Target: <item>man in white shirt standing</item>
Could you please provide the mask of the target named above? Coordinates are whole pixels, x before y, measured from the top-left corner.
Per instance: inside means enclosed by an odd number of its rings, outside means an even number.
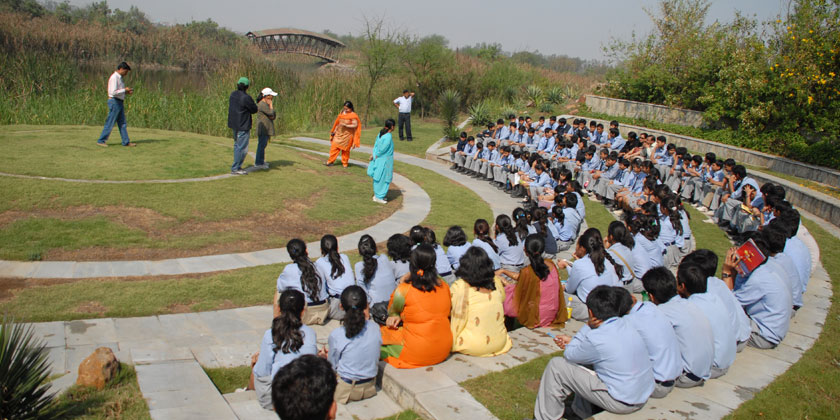
[[[123,81],[123,77],[131,70],[130,66],[125,62],[121,62],[117,67],[116,71],[110,76],[108,83],[108,99],[107,103],[109,112],[101,135],[97,142],[97,146],[107,147],[106,142],[112,130],[115,122],[119,130],[123,146],[128,146],[133,147],[137,145],[130,142],[126,127],[127,126],[124,109],[124,102],[126,94],[132,94],[134,89],[126,87]]]
[[[394,105],[399,111],[398,121],[399,129],[399,137],[401,141],[405,140],[404,131],[404,126],[408,141],[412,141],[411,127],[410,122],[410,116],[413,99],[415,93],[408,90],[404,90],[403,95],[397,98],[393,101]]]

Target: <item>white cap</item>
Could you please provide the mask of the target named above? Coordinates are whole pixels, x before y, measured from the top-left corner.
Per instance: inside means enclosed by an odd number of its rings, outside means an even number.
[[[262,95],[265,96],[278,96],[278,93],[274,91],[270,88],[266,87],[261,92]]]

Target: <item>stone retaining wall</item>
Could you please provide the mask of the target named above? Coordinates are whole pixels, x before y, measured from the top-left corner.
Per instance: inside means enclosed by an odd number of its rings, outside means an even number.
[[[699,127],[705,126],[702,112],[684,109],[668,107],[661,105],[639,102],[593,95],[586,95],[585,104],[594,112],[624,117],[642,119],[664,123],[688,126]]]
[[[721,158],[733,158],[739,163],[743,163],[754,166],[763,167],[776,172],[787,174],[833,186],[840,186],[840,172],[825,168],[812,166],[784,158],[720,143],[637,126],[620,124],[620,131],[625,138],[628,132],[633,131],[666,136],[668,141],[684,147],[695,153],[703,153],[712,152]],[[840,226],[840,200],[833,197],[789,181],[761,172],[747,171],[761,183],[769,181],[783,185],[787,191],[786,199],[796,206],[814,214],[836,226]],[[583,118],[593,120],[592,118],[570,115],[563,115],[566,119]],[[608,120],[593,119],[607,126]]]

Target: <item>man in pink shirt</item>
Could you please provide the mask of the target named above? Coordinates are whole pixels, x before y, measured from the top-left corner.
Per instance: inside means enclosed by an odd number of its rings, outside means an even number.
[[[116,122],[122,141],[122,145],[132,147],[137,145],[130,142],[126,127],[127,127],[123,103],[125,99],[126,94],[132,94],[134,89],[126,87],[123,81],[123,77],[131,70],[130,66],[125,62],[121,62],[117,67],[116,71],[110,77],[108,83],[108,99],[107,103],[109,112],[101,135],[97,142],[97,146],[107,147],[106,142]]]

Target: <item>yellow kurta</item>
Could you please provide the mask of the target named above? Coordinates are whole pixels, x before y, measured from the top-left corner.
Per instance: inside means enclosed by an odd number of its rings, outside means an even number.
[[[470,286],[462,279],[455,281],[450,287],[452,306],[451,320],[450,324],[453,337],[452,351],[474,356],[488,357],[504,353],[511,349],[512,344],[504,324],[504,313],[503,304],[505,296],[504,287],[500,280],[495,278],[495,291],[487,293]]]

